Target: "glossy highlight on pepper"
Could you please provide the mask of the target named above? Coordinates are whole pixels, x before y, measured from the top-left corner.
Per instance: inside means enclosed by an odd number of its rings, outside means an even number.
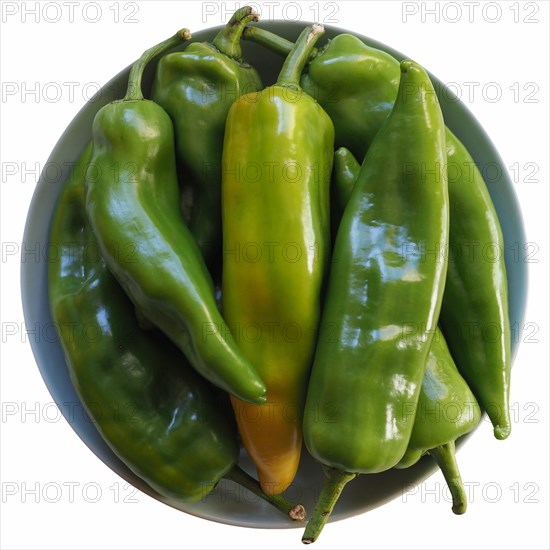
[[[236,11],[228,22],[215,37],[212,43],[192,42],[184,51],[168,53],[159,60],[152,89],[152,99],[165,109],[173,123],[179,175],[182,192],[182,206],[184,218],[199,245],[210,271],[216,276],[221,267],[220,263],[222,242],[221,225],[221,163],[225,122],[231,104],[242,95],[260,90],[263,86],[257,70],[243,60],[240,42],[241,34],[247,23],[260,20],[258,14],[249,6],[244,6]]]
[[[141,83],[144,67],[155,57],[179,44],[182,38],[180,34],[145,52],[131,69],[126,96],[101,108],[94,118],[92,131],[93,139],[92,162],[97,170],[88,172],[86,180],[86,209],[93,230],[109,268],[144,317],[161,330],[179,347],[196,370],[214,384],[248,402],[265,403],[265,385],[255,369],[239,349],[217,307],[213,283],[197,242],[184,222],[179,207],[179,192],[172,122],[164,110],[155,102],[143,98]]]
[[[512,358],[506,266],[503,252],[506,246],[498,217],[479,167],[467,149],[450,129],[446,128],[448,183],[451,210],[449,248],[450,261],[441,316],[441,325],[459,370],[468,382],[491,420],[496,439],[506,439],[511,431],[509,401]],[[314,95],[331,116],[335,126],[337,147],[346,147],[359,159],[363,159],[374,137],[389,114],[398,94],[399,62],[385,52],[368,46],[356,37],[344,33],[336,37],[313,55],[302,79],[303,87]],[[242,37],[263,45],[282,55],[286,55],[293,43],[262,28],[248,28]],[[477,242],[480,249],[495,248],[501,252],[494,261],[479,254],[472,257],[467,248]],[[488,327],[496,327],[496,336],[486,334]]]
[[[428,74],[417,64],[407,59],[401,65],[401,77],[398,98],[390,115],[378,133],[365,158],[339,226],[333,251],[329,279],[314,362],[308,388],[304,420],[304,439],[310,454],[326,467],[328,477],[302,539],[309,543],[317,538],[339,493],[356,474],[382,472],[395,466],[406,452],[415,419],[403,413],[404,403],[417,403],[424,374],[428,354],[440,311],[447,267],[445,256],[420,259],[421,247],[445,246],[448,242],[449,211],[446,172],[446,152],[443,116]],[[318,422],[318,413],[336,404],[337,425]],[[426,179],[417,171],[408,170],[409,163],[423,163],[431,169]]]
[[[134,306],[113,276],[101,254],[86,215],[84,181],[92,152],[91,143],[82,153],[63,188],[54,213],[49,242],[58,252],[48,267],[48,295],[52,317],[60,331],[60,338],[71,380],[90,418],[106,443],[125,465],[170,504],[201,501],[212,491],[223,477],[241,485],[292,519],[302,521],[305,516],[304,506],[291,504],[283,498],[262,492],[257,481],[237,466],[239,447],[236,426],[225,412],[223,399],[191,367],[177,348],[158,331],[142,331],[134,312]],[[87,330],[94,326],[96,336],[90,339]]]
[[[263,405],[249,405],[233,397],[232,402],[243,443],[255,464],[262,487],[278,493],[284,491],[294,479],[299,464],[302,445],[301,424],[307,381],[315,347],[315,338],[321,310],[321,295],[328,263],[329,233],[329,189],[334,137],[332,122],[320,106],[299,88],[299,75],[311,49],[324,30],[320,25],[305,29],[286,60],[275,84],[252,97],[245,95],[233,104],[227,119],[223,158],[224,169],[222,187],[224,252],[222,295],[223,313],[230,326],[264,326],[259,338],[241,338],[238,345],[259,371],[267,387],[267,402]],[[257,246],[267,243],[272,246],[249,261],[242,245],[251,242]],[[243,167],[257,166],[256,170],[239,170]],[[292,327],[292,333],[285,332],[285,327]]]
[[[475,397],[456,367],[442,332],[437,329],[431,345],[422,386],[415,413],[415,421],[406,453],[396,467],[405,468],[412,466],[425,454],[431,455],[440,467],[453,498],[452,510],[456,514],[464,514],[467,508],[467,497],[455,456],[455,444],[458,439],[476,428],[481,420],[481,410]]]
[[[480,407],[466,382],[459,373],[453,360],[441,330],[437,327],[430,349],[421,389],[417,404],[405,404],[407,414],[415,414],[414,425],[406,452],[396,467],[400,469],[411,467],[419,461],[424,454],[430,454],[438,464],[445,478],[453,499],[452,511],[456,514],[464,514],[467,507],[467,497],[455,456],[455,444],[456,440],[476,428],[480,421],[481,415]],[[340,220],[339,214],[345,207],[361,168],[350,151],[341,147],[335,154],[335,165],[333,175],[333,183],[336,189],[335,194],[336,212],[334,222],[339,225]]]

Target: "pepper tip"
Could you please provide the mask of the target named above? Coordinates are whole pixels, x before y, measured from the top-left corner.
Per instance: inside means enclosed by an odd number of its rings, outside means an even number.
[[[508,425],[501,426],[497,424],[494,428],[494,435],[497,440],[503,440],[507,439],[511,432],[511,427]]]
[[[267,403],[267,388],[263,385],[258,384],[256,387],[257,391],[254,397],[251,401],[252,402],[259,405]]]
[[[456,515],[461,515],[465,513],[467,508],[466,503],[467,502],[460,502],[456,504],[453,504],[452,508],[452,512]]]

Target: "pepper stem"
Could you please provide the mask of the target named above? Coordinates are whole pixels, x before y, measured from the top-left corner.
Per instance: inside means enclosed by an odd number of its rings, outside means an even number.
[[[307,544],[315,542],[329,518],[335,505],[339,498],[346,484],[357,476],[357,474],[345,472],[332,468],[325,468],[325,474],[327,477],[310,518],[306,526],[305,531],[302,537],[302,543]]]
[[[286,58],[277,80],[277,85],[294,86],[299,87],[300,76],[311,54],[315,44],[320,37],[325,33],[324,26],[320,24],[315,24],[304,29],[293,46],[290,52]]]
[[[304,506],[300,504],[293,505],[280,495],[270,495],[262,491],[259,482],[248,474],[238,466],[236,466],[226,474],[224,478],[232,481],[242,486],[254,494],[270,504],[294,521],[304,521],[306,514]]]
[[[156,45],[145,51],[137,61],[133,64],[129,74],[127,90],[125,95],[123,101],[143,100],[144,98],[142,91],[142,79],[145,68],[156,56],[165,52],[177,46],[182,42],[189,40],[191,36],[189,29],[182,29],[173,36],[166,40]]]
[[[275,53],[285,57],[290,53],[295,43],[267,30],[259,27],[247,27],[243,30],[242,39],[246,41],[250,41],[265,47]],[[319,49],[313,48],[309,61],[319,53]]]
[[[267,48],[275,53],[286,57],[292,49],[294,43],[278,35],[264,29],[257,27],[246,27],[242,34],[242,40],[249,40],[257,44],[259,44]]]
[[[212,43],[220,52],[237,61],[242,61],[242,53],[240,40],[247,23],[259,21],[259,14],[255,12],[253,8],[249,6],[244,6],[236,11],[228,22],[219,32],[214,39]]]
[[[451,493],[453,501],[452,510],[455,514],[460,515],[465,513],[467,508],[467,498],[456,460],[456,456],[455,441],[451,442],[433,449],[428,452],[434,458],[442,472]]]

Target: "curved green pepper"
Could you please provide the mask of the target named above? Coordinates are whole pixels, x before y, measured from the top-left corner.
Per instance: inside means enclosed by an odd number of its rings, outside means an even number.
[[[101,108],[94,118],[92,160],[86,176],[86,207],[90,222],[108,266],[139,310],[180,348],[197,371],[214,384],[246,401],[265,402],[265,386],[256,371],[239,349],[217,307],[213,284],[196,241],[184,222],[179,207],[179,189],[177,177],[172,123],[165,111],[153,101],[144,99],[141,90],[141,79],[144,68],[151,59],[181,42],[181,36],[176,36],[145,52],[131,69],[126,96]]]
[[[331,225],[332,233],[336,235],[339,224],[360,170],[361,166],[352,153],[346,147],[341,147],[334,152],[334,161],[331,188]]]
[[[246,23],[258,20],[258,16],[248,5],[236,11],[227,24],[218,34],[212,43],[191,43],[184,51],[167,54],[159,60],[152,91],[152,99],[166,110],[173,122],[177,156],[181,176],[184,213],[184,217],[197,241],[211,270],[216,272],[221,254],[221,163],[225,123],[230,106],[240,95],[260,90],[262,83],[256,70],[242,60],[240,38]]]
[[[50,244],[58,252],[48,266],[48,289],[52,318],[58,328],[71,380],[88,413],[104,440],[125,465],[170,503],[199,501],[212,491],[221,478],[232,479],[263,498],[294,519],[303,519],[303,507],[290,505],[283,498],[264,495],[257,482],[236,466],[239,450],[236,427],[224,411],[219,398],[204,379],[196,374],[176,347],[158,331],[141,332],[134,314],[134,307],[109,270],[89,225],[85,210],[84,174],[91,157],[91,145],[81,155],[59,197],[50,231]]]
[[[316,352],[308,389],[304,421],[304,439],[310,454],[327,468],[329,478],[320,495],[302,540],[309,543],[316,539],[344,485],[357,474],[382,472],[395,466],[405,453],[413,427],[414,415],[405,415],[405,406],[416,406],[442,300],[447,265],[444,256],[423,257],[421,250],[448,246],[448,199],[445,169],[446,155],[443,117],[429,77],[418,64],[408,60],[401,63],[401,78],[398,98],[390,115],[376,137],[364,161],[337,233]],[[337,424],[320,422],[318,417],[330,409]],[[425,166],[427,175],[410,168],[420,163]]]
[[[315,42],[325,31],[321,25],[305,28],[287,59],[275,84],[256,94],[243,96],[233,104],[228,116],[224,143],[222,193],[224,252],[222,286],[223,313],[230,326],[241,332],[239,347],[258,369],[267,387],[267,403],[253,406],[231,398],[243,443],[254,461],[262,487],[280,493],[293,481],[298,467],[302,445],[301,424],[307,381],[313,357],[321,307],[321,293],[327,269],[330,238],[329,229],[329,189],[332,164],[334,132],[331,120],[316,101],[301,90],[298,83],[302,68]]]
[[[511,358],[511,328],[509,319],[506,268],[504,258],[505,245],[498,217],[479,168],[463,144],[446,128],[448,189],[451,209],[448,272],[440,323],[458,368],[473,390],[494,426],[494,434],[497,439],[505,439],[511,432],[509,405]],[[302,79],[302,85],[307,92],[314,93],[320,103],[332,117],[337,137],[336,146],[348,147],[358,159],[363,159],[373,138],[390,112],[398,93],[399,62],[385,52],[368,46],[357,38],[349,35],[338,35],[313,56]],[[243,37],[265,45],[284,56],[291,49],[292,43],[261,28],[248,28]]]
[[[511,362],[511,333],[508,304],[508,288],[504,255],[504,241],[498,217],[481,173],[464,145],[447,129],[446,134],[451,223],[450,228],[449,264],[440,320],[441,327],[458,368],[477,396],[493,425],[495,438],[503,440],[511,433],[511,422],[509,408]]]
[[[471,390],[458,371],[442,333],[438,328],[432,341],[418,402],[413,429],[406,453],[396,467],[401,468],[409,467],[416,463],[424,453],[428,453],[436,460],[444,476],[453,498],[453,513],[462,514],[466,511],[467,499],[455,456],[455,443],[458,438],[470,432],[479,424],[481,416],[480,408]]]

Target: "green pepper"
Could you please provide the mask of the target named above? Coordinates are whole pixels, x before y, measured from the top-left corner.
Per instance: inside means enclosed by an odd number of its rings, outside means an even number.
[[[462,514],[466,511],[467,499],[455,455],[455,443],[457,439],[473,430],[480,422],[481,412],[475,397],[466,382],[457,370],[442,332],[437,328],[430,350],[415,415],[415,421],[406,453],[396,467],[401,468],[409,467],[416,463],[423,454],[427,453],[435,459],[443,474],[453,498],[453,505],[452,509],[455,514]]]
[[[360,165],[352,153],[346,147],[341,147],[334,152],[334,161],[331,188],[331,224],[332,232],[335,236],[342,216],[354,186],[356,180],[360,170]]]
[[[395,468],[407,468],[413,465],[427,452],[437,461],[453,497],[453,512],[460,515],[466,511],[467,500],[455,456],[455,440],[473,430],[479,423],[481,414],[479,406],[469,387],[458,371],[441,330],[437,328],[430,349],[417,407],[414,411],[416,415],[407,451]],[[335,153],[335,164],[333,174],[333,182],[335,198],[333,203],[337,213],[344,210],[360,170],[360,165],[348,149],[340,148]],[[334,220],[338,225],[341,215]]]
[[[293,481],[299,463],[302,444],[301,423],[307,381],[313,357],[321,307],[321,294],[326,272],[330,239],[329,190],[333,151],[334,134],[332,122],[320,106],[298,86],[300,73],[316,41],[324,32],[323,26],[315,25],[304,30],[286,60],[275,84],[256,94],[245,95],[235,102],[229,111],[224,142],[222,192],[223,235],[222,310],[229,325],[240,334],[239,344],[244,353],[258,369],[267,387],[267,403],[260,405],[250,405],[234,398],[232,402],[243,443],[255,464],[262,487],[280,493]]]
[[[162,106],[170,116],[174,125],[174,131],[184,206],[184,216],[201,249],[211,271],[217,271],[221,252],[221,161],[225,123],[230,105],[243,94],[262,89],[260,77],[255,69],[243,61],[240,43],[241,34],[247,22],[258,20],[258,16],[248,5],[236,11],[227,24],[214,39],[212,43],[191,43],[184,51],[167,54],[159,60],[153,85],[152,99]]]
[[[317,100],[333,120],[335,128],[335,147],[347,147],[359,160],[363,158],[368,147],[391,110],[396,97],[400,76],[399,64],[390,54],[368,46],[355,36],[344,33],[336,36],[314,52],[302,76],[301,84],[305,91]],[[244,38],[267,46],[279,53],[286,55],[293,43],[260,28],[247,28]]]
[[[86,177],[86,207],[90,222],[108,266],[141,313],[160,329],[179,347],[196,370],[214,384],[246,401],[265,402],[265,385],[254,368],[239,349],[217,307],[213,283],[197,243],[183,220],[179,206],[179,195],[172,122],[164,110],[153,101],[144,99],[141,90],[141,80],[144,68],[150,60],[181,42],[180,34],[146,51],[133,66],[129,78],[126,96],[101,108],[94,118],[92,159]]]
[[[260,496],[294,519],[303,516],[303,507],[290,505],[283,498],[264,495],[257,482],[237,466],[239,448],[236,427],[207,382],[194,371],[176,347],[159,331],[144,332],[139,328],[132,304],[109,270],[89,225],[85,209],[84,173],[93,152],[88,145],[76,164],[59,197],[50,230],[50,246],[57,252],[48,266],[48,293],[53,321],[58,329],[71,380],[89,416],[105,441],[127,467],[170,503],[195,502],[205,498],[222,478],[231,479]]]
[[[447,127],[446,131],[448,187],[451,209],[448,272],[440,323],[457,366],[491,420],[496,439],[505,439],[511,432],[509,401],[512,357],[506,269],[504,255],[505,245],[499,220],[484,180],[476,163],[466,148]],[[363,159],[373,138],[390,112],[398,93],[399,62],[385,52],[368,46],[357,38],[349,35],[338,35],[312,56],[301,83],[304,89],[315,96],[332,118],[336,133],[336,146],[348,147],[358,159]],[[247,28],[244,37],[267,46],[284,56],[291,49],[292,43],[261,28]]]
[[[480,171],[464,146],[448,128],[446,134],[451,223],[450,230],[449,264],[440,322],[448,344],[458,368],[477,396],[493,425],[495,438],[502,440],[509,436],[511,429],[509,406],[511,359],[511,332],[508,304],[508,291],[504,251],[504,241],[498,216]]]
[[[423,257],[421,250],[447,246],[449,215],[446,173],[446,153],[443,116],[431,82],[426,72],[416,62],[402,61],[399,94],[392,111],[370,147],[343,215],[336,237],[316,352],[308,388],[304,420],[304,441],[311,455],[325,466],[329,478],[322,490],[302,540],[310,543],[316,539],[345,484],[360,473],[378,473],[394,467],[405,453],[413,427],[414,415],[405,414],[404,407],[417,404],[428,355],[441,307],[447,263],[445,254]],[[327,424],[319,420],[329,409],[337,423]],[[422,174],[413,168],[420,164],[427,168]]]

